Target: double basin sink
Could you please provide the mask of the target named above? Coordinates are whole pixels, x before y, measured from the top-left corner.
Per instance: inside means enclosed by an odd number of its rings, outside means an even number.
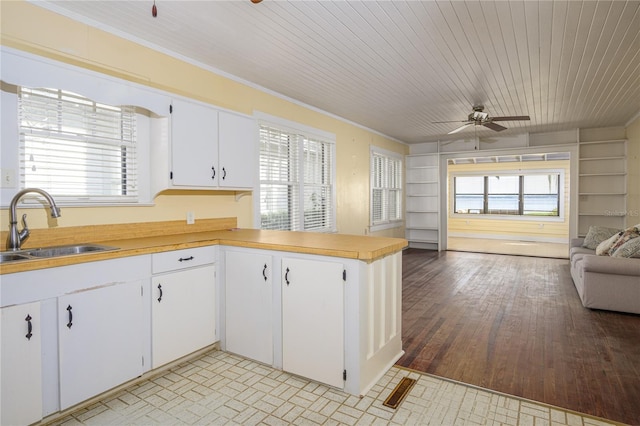
[[[16,261],[37,259],[52,258],[63,256],[75,255],[89,253],[100,252],[112,250],[116,250],[116,247],[107,246],[95,244],[76,244],[74,245],[69,245],[55,246],[42,248],[0,252],[0,263],[4,263]]]

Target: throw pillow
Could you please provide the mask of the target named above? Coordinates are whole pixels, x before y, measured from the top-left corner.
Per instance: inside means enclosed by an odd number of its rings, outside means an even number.
[[[598,244],[596,248],[596,255],[601,256],[605,256],[609,254],[609,249],[613,246],[623,233],[623,231],[620,231],[607,239]]]
[[[640,237],[638,238],[634,238],[627,241],[616,250],[612,255],[612,257],[623,257],[627,258],[630,257],[636,257],[640,258]]]
[[[621,231],[618,229],[599,226],[590,226],[590,227],[582,245],[582,247],[594,250],[602,242],[610,238],[614,235]]]
[[[608,254],[611,256],[623,245],[627,242],[634,239],[640,237],[640,228],[636,228],[635,226],[626,229],[622,234],[609,249]]]

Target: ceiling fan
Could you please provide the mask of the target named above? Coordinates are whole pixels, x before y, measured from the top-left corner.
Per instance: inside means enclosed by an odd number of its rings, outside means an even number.
[[[465,124],[447,133],[449,134],[453,134],[461,131],[470,126],[474,126],[481,125],[495,131],[502,131],[508,128],[495,123],[497,121],[519,121],[530,120],[530,116],[509,116],[491,117],[488,113],[484,112],[484,105],[473,105],[473,112],[468,115],[467,120],[461,121],[453,121],[433,122],[436,123],[444,123],[461,122]]]

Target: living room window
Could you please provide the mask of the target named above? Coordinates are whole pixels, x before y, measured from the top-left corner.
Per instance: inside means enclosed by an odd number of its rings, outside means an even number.
[[[263,123],[260,126],[260,185],[259,204],[261,229],[327,232],[335,232],[335,144],[331,141],[299,130]]]
[[[370,171],[371,181],[370,202],[371,230],[375,231],[400,226],[402,223],[402,207],[403,191],[402,187],[403,165],[402,158],[400,155],[372,146],[370,154]]]
[[[561,173],[552,173],[505,174],[489,175],[464,175],[454,176],[454,212],[458,214],[479,215],[506,215],[529,216],[543,216],[556,217],[560,216],[560,191]]]
[[[62,204],[80,205],[110,203],[135,203],[138,197],[136,147],[136,111],[134,107],[105,105],[68,91],[54,89],[17,87],[20,163],[20,184],[22,188],[35,187],[48,191]]]

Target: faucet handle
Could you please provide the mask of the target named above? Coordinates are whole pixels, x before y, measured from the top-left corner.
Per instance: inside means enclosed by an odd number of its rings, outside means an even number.
[[[22,215],[22,220],[23,228],[19,233],[19,241],[22,242],[28,238],[30,234],[26,219],[27,215],[26,213]]]

